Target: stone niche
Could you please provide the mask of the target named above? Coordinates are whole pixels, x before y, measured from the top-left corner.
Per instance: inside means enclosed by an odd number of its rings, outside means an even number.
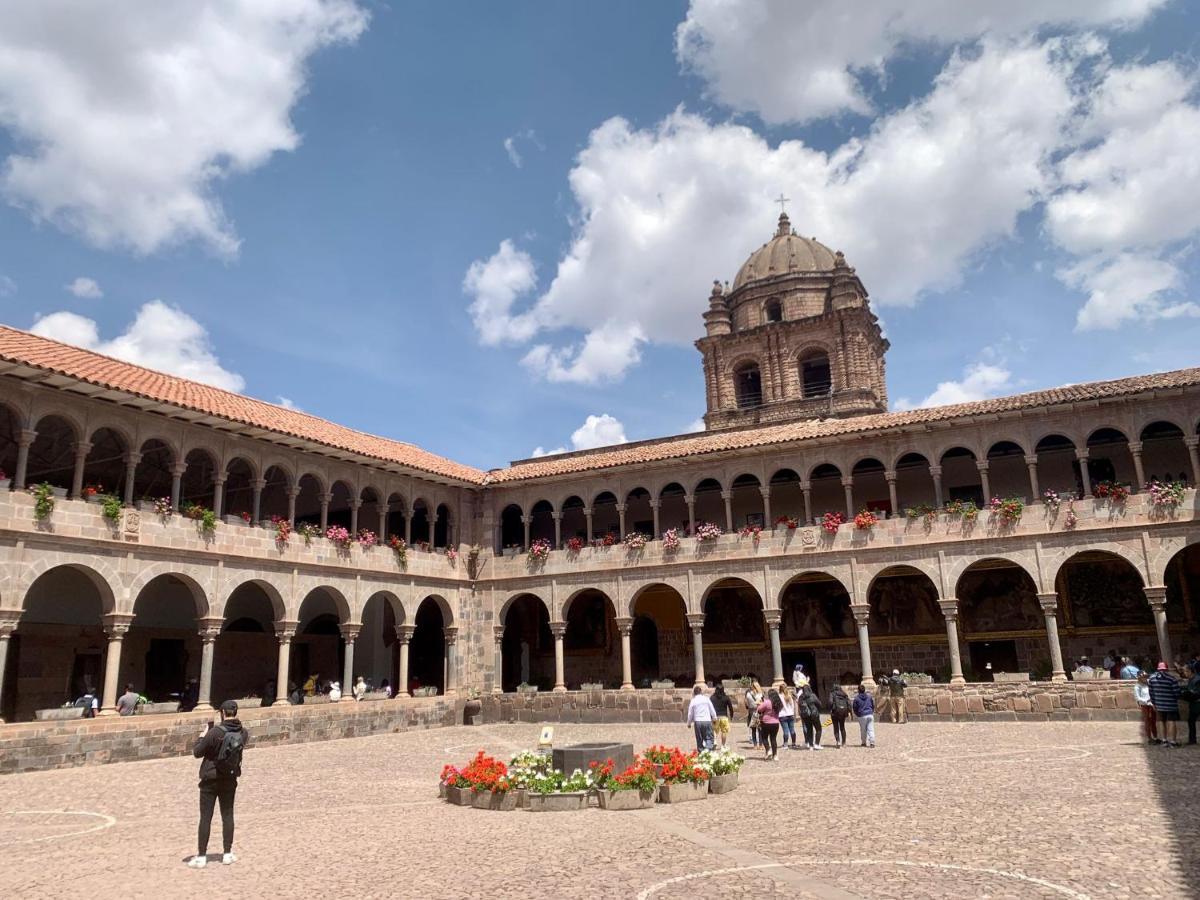
[[[613,772],[617,775],[633,765],[634,757],[633,744],[623,743],[585,743],[552,749],[552,767],[568,775],[577,769],[586,772],[592,761],[603,764],[610,758],[613,762]]]

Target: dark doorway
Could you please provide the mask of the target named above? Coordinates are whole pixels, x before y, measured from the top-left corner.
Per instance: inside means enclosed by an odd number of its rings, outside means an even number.
[[[21,633],[17,632],[10,635],[6,665],[0,675],[4,684],[10,686],[3,692],[2,701],[0,705],[0,717],[10,723],[15,721],[16,715],[16,677],[19,670],[20,642]]]
[[[92,652],[81,652],[76,654],[74,661],[70,685],[71,695],[68,699],[73,700],[81,696],[87,688],[96,691],[100,691],[102,687],[101,681],[102,661],[101,651],[97,650]]]
[[[783,675],[788,684],[792,686],[792,673],[797,662],[801,663],[805,674],[809,677],[811,685],[818,694],[822,693],[818,685],[818,675],[814,651],[804,650],[784,650],[782,653]],[[764,677],[760,675],[759,681],[765,683]]]
[[[146,655],[146,677],[143,693],[153,702],[167,701],[180,696],[185,686],[187,654],[184,639],[152,639]],[[118,684],[118,691],[124,686]]]
[[[997,672],[1017,672],[1019,667],[1016,644],[1014,640],[1000,640],[996,641],[973,641],[969,643],[969,654],[972,668],[980,680],[987,681],[993,680],[992,675]],[[991,668],[987,668],[990,662]]]
[[[659,678],[660,674],[658,635],[658,629],[653,619],[648,616],[638,616],[632,625],[631,640],[632,673],[635,685],[648,678],[652,680]]]

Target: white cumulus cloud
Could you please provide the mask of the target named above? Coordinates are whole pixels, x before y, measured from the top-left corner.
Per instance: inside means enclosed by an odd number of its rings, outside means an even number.
[[[293,150],[300,142],[288,114],[305,87],[306,62],[315,51],[329,44],[354,41],[366,26],[368,15],[351,0],[222,0],[167,0],[135,3],[119,11],[87,0],[15,0],[5,4],[0,40],[0,126],[9,130],[19,147],[0,168],[0,190],[8,201],[101,247],[122,247],[146,254],[168,244],[196,238],[224,256],[236,253],[239,240],[213,189],[221,179],[259,167],[275,152]]]
[[[915,47],[950,46],[988,36],[994,39],[1018,36],[1045,26],[1122,28],[1137,25],[1169,0],[1008,0],[1004,3],[988,3],[977,0],[873,0],[869,3],[850,4],[834,0],[692,0],[686,17],[676,30],[676,55],[682,66],[705,80],[707,96],[732,109],[757,113],[767,124],[802,122],[846,112],[870,114],[869,83],[884,80],[888,61]]]
[[[606,413],[598,415],[589,415],[581,426],[571,434],[571,450],[585,450],[625,443],[627,439],[623,424],[616,418]],[[550,451],[538,445],[530,456],[538,457],[568,452],[568,448],[561,446]]]
[[[68,292],[79,298],[86,299],[99,299],[103,297],[103,292],[97,282],[93,278],[80,276],[76,278],[64,287]]]
[[[224,368],[214,352],[206,329],[188,314],[159,300],[154,300],[143,305],[128,328],[111,340],[101,340],[98,324],[92,319],[67,311],[56,312],[37,319],[30,330],[34,333],[150,368],[236,392],[245,388],[243,377]]]
[[[941,381],[934,391],[916,405],[904,399],[898,400],[895,407],[899,410],[956,404],[986,399],[1002,395],[1013,390],[1012,373],[1004,364],[980,362],[969,365],[964,371],[962,379]]]
[[[476,260],[469,268],[463,282],[463,290],[474,298],[469,310],[483,344],[493,345],[508,341],[522,342],[536,333],[536,326],[530,317],[511,314],[513,304],[517,297],[533,289],[537,283],[535,266],[529,254],[516,248],[511,240],[503,240],[495,254],[485,260]]]

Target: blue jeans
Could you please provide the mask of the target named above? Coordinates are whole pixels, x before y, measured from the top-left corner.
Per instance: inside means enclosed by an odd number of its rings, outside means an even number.
[[[780,716],[780,722],[782,734],[782,743],[786,746],[790,744],[793,748],[796,744],[795,716]]]
[[[712,722],[700,722],[698,721],[693,723],[696,741],[697,751],[710,750],[714,748],[714,734]]]

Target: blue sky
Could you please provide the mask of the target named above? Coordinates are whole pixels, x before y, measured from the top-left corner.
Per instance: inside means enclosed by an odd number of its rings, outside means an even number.
[[[783,190],[795,228],[844,251],[863,278],[892,343],[888,371],[892,405],[945,402],[1197,364],[1194,243],[1200,230],[1199,116],[1196,85],[1200,13],[1193,4],[1152,0],[1012,4],[1002,23],[987,21],[987,4],[879,3],[877,12],[842,21],[836,4],[744,0],[643,3],[398,4],[303,0],[283,19],[267,4],[160,4],[135,24],[90,17],[85,5],[30,2],[0,26],[0,320],[278,401],[484,467],[545,450],[685,432],[705,410],[696,339],[712,279],[731,280],[742,260],[771,234]]]

